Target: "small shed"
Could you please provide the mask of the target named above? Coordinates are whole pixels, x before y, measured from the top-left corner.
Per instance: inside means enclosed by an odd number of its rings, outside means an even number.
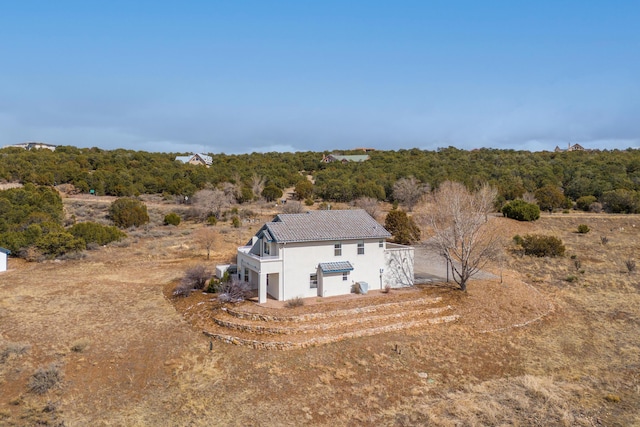
[[[235,264],[225,264],[221,265],[216,265],[216,270],[215,274],[216,278],[221,279],[224,277],[225,272],[229,272],[229,275],[233,275],[237,274],[237,265]]]
[[[0,272],[3,272],[7,270],[7,259],[9,254],[11,254],[11,251],[7,249],[0,247]]]

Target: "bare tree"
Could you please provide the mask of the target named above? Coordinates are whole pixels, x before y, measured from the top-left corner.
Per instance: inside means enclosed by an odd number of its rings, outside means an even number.
[[[224,191],[218,189],[206,190],[201,190],[194,194],[193,199],[193,205],[200,211],[201,217],[205,218],[212,215],[219,217],[223,210],[228,208],[233,200],[233,196],[225,193]]]
[[[523,200],[528,203],[535,204],[537,204],[537,200],[534,194],[529,192],[525,192],[522,197],[522,201]]]
[[[251,287],[249,283],[233,278],[232,280],[226,283],[222,284],[218,297],[219,301],[227,303],[235,303],[243,301],[251,295]]]
[[[471,193],[462,184],[446,181],[432,195],[430,211],[426,217],[427,225],[431,227],[434,235],[427,243],[436,249],[446,260],[453,279],[459,286],[462,291],[466,290],[468,280],[485,266],[487,262],[496,258],[500,252],[497,234],[490,229],[486,220],[491,205],[487,203],[487,194],[491,194],[490,190],[481,190]]]
[[[355,207],[365,210],[368,214],[374,218],[377,218],[381,211],[380,205],[378,200],[374,198],[370,197],[361,197],[356,199],[354,203]]]
[[[218,233],[215,229],[208,227],[204,227],[196,231],[195,240],[202,248],[206,249],[207,253],[207,260],[211,259],[210,258],[210,253],[215,244],[218,239]]]
[[[258,174],[254,174],[252,177],[251,182],[251,188],[253,192],[255,198],[258,199],[260,198],[265,185],[265,178],[257,175]]]
[[[287,201],[287,203],[282,205],[282,212],[287,214],[302,213],[306,212],[306,211],[302,203],[298,201]]]
[[[488,214],[493,211],[498,193],[498,191],[496,188],[485,182],[477,188],[475,196],[479,205],[479,209],[485,212],[485,221],[489,220],[488,219]]]
[[[402,204],[406,206],[408,211],[412,211],[414,207],[428,190],[428,185],[423,184],[414,177],[412,176],[408,178],[402,178],[397,181],[396,182],[393,187],[393,198]]]

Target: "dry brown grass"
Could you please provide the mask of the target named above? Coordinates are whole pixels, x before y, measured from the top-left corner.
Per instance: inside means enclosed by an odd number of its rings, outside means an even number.
[[[159,200],[152,202],[158,221],[129,238],[127,247],[110,246],[89,252],[86,259],[35,264],[10,259],[10,270],[0,276],[0,350],[19,344],[0,364],[0,425],[60,424],[105,426],[190,425],[521,425],[639,425],[640,389],[640,273],[629,274],[623,261],[640,252],[640,217],[578,214],[545,216],[533,225],[496,219],[506,242],[515,234],[540,233],[558,234],[567,247],[567,257],[551,260],[510,255],[502,265],[504,281],[472,281],[467,294],[442,286],[420,291],[449,298],[462,318],[453,324],[344,341],[313,348],[283,352],[260,351],[219,343],[212,343],[184,318],[207,316],[197,310],[197,295],[172,302],[162,293],[190,267],[203,262],[207,253],[190,239],[194,224],[184,223],[170,230],[159,225],[164,214],[176,207]],[[230,261],[235,246],[247,240],[261,224],[260,220],[237,229],[220,223],[220,244],[211,254],[211,264]],[[64,366],[64,381],[41,396],[27,392],[29,378],[40,366]],[[574,284],[564,280],[568,274],[576,274],[573,254],[585,271]],[[573,232],[582,222],[592,229],[587,235]],[[274,213],[262,207],[263,220]],[[605,234],[610,241],[604,246],[599,238]],[[498,263],[490,269],[499,274]],[[400,292],[383,296],[390,299]]]

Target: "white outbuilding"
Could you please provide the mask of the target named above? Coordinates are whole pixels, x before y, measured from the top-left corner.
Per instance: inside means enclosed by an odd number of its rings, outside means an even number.
[[[8,255],[12,252],[7,249],[0,247],[0,272],[3,272],[7,270],[7,261]]]

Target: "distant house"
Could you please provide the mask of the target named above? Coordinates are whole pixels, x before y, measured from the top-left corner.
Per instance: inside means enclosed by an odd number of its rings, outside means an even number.
[[[411,286],[414,282],[414,248],[385,242],[392,235],[364,210],[325,210],[293,214],[280,214],[261,228],[246,246],[239,247],[237,253],[237,273],[239,279],[249,283],[258,293],[259,303],[265,303],[268,297],[283,301],[298,297],[326,297],[351,293],[355,284],[368,289],[382,289],[387,285],[394,287]]]
[[[21,148],[28,150],[39,149],[47,149],[52,151],[56,151],[55,150],[57,146],[55,145],[38,142],[24,142],[26,143],[21,143],[10,145],[3,147],[4,148],[12,147]]]
[[[212,162],[212,157],[210,156],[199,153],[194,154],[185,156],[178,156],[174,159],[181,162],[196,165],[204,165],[207,167],[211,166]]]
[[[7,249],[0,247],[0,272],[3,272],[7,270],[7,258],[11,253],[12,252]]]
[[[338,162],[342,163],[357,162],[362,162],[366,161],[370,159],[370,155],[346,155],[331,154],[327,155],[323,155],[321,162],[326,163]]]
[[[561,152],[580,151],[585,151],[585,148],[583,147],[579,144],[573,144],[568,143],[568,148],[564,149],[563,149],[558,146],[557,145],[554,151],[557,152]]]

